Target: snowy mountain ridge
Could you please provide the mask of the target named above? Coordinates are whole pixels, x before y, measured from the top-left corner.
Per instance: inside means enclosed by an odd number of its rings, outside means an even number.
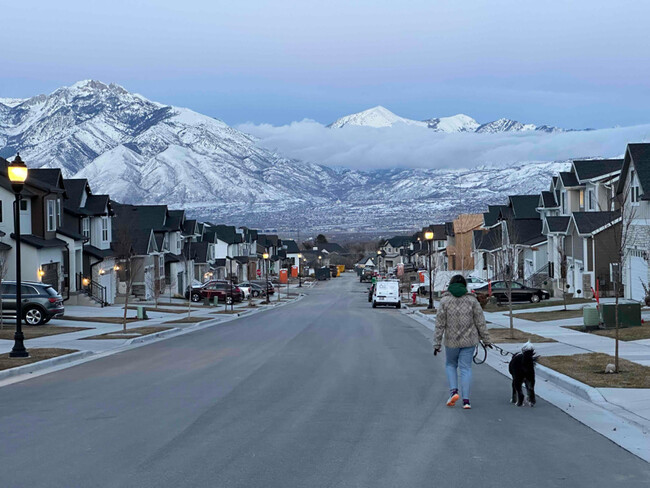
[[[402,117],[381,106],[378,106],[367,110],[342,117],[331,123],[326,127],[339,129],[347,126],[386,127],[391,127],[396,124],[402,124],[414,126],[427,127],[437,132],[453,133],[458,132],[467,132],[488,133],[511,132],[538,131],[553,133],[554,132],[563,132],[564,130],[556,127],[544,125],[538,127],[533,124],[525,124],[511,119],[503,118],[480,125],[476,120],[466,114],[458,114],[453,116],[427,119],[423,121],[419,121]]]
[[[10,158],[18,151],[29,166],[61,168],[66,178],[88,178],[95,194],[108,193],[114,199],[127,203],[153,204],[164,203],[174,208],[184,208],[199,217],[233,224],[313,229],[371,227],[375,230],[449,218],[459,211],[482,211],[487,203],[502,201],[508,193],[537,192],[547,187],[550,176],[564,167],[564,163],[531,163],[461,170],[427,169],[401,169],[362,171],[330,167],[288,158],[257,145],[256,139],[218,120],[187,109],[153,102],[118,85],[86,80],[56,90],[51,94],[0,102],[0,156]],[[425,128],[434,122],[443,130],[470,130],[476,122],[468,116],[459,116],[418,123]],[[383,109],[366,115],[364,119],[380,127],[403,122]]]

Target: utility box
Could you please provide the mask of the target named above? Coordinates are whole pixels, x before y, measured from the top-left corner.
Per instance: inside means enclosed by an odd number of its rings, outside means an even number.
[[[147,314],[146,307],[141,305],[138,305],[137,308],[137,318],[140,320],[147,320],[148,318]]]
[[[595,306],[587,306],[583,308],[583,324],[587,330],[594,329],[598,328],[600,320],[599,313],[599,309]]]
[[[641,326],[641,304],[638,302],[630,300],[620,300],[618,305],[619,323],[619,327],[624,328],[626,327]],[[615,303],[605,303],[600,305],[600,328],[611,329],[616,328],[616,307]]]

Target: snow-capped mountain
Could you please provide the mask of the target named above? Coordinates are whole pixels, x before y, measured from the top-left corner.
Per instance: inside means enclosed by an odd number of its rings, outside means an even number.
[[[547,125],[537,126],[533,124],[525,124],[511,119],[503,118],[480,125],[475,119],[464,114],[458,114],[453,116],[427,119],[423,121],[408,119],[395,114],[382,106],[379,106],[357,113],[341,117],[327,127],[340,129],[346,126],[362,126],[379,128],[392,126],[399,123],[414,126],[423,126],[438,132],[452,133],[461,132],[493,133],[508,132],[539,131],[551,133],[564,131],[562,129]]]
[[[564,163],[534,163],[466,170],[406,169],[362,171],[329,167],[288,158],[257,145],[256,139],[213,118],[182,108],[159,104],[116,85],[87,80],[46,94],[24,99],[0,99],[0,156],[7,158],[19,151],[30,167],[61,167],[65,177],[88,178],[94,193],[109,193],[113,199],[127,203],[164,203],[176,208],[185,208],[195,216],[221,222],[265,228],[303,229],[354,229],[378,231],[416,226],[453,217],[458,211],[483,211],[486,204],[502,202],[508,193],[537,192],[548,187],[551,175],[565,167]],[[434,131],[471,131],[476,122],[463,114],[424,122],[410,121],[379,107],[343,122],[341,126],[365,123],[381,128],[400,123],[425,127],[435,123]]]
[[[272,201],[282,199],[329,198],[333,195],[326,188],[338,179],[335,172],[325,167],[284,158],[268,150],[257,147],[253,138],[213,118],[185,109],[152,102],[117,85],[88,80],[57,90],[49,95],[38,95],[0,111],[0,156],[8,157],[19,149],[24,160],[37,167],[61,167],[66,177],[88,178],[92,183],[94,193],[108,193],[117,200],[128,202],[156,203],[164,200],[171,205],[180,205],[190,202],[208,202],[217,198],[221,201]]]
[[[424,121],[430,129],[440,132],[474,132],[480,125],[475,119],[463,114],[458,114],[454,116],[428,119]]]
[[[402,124],[425,127],[427,126],[426,122],[418,121],[404,118],[397,115],[382,106],[376,106],[376,107],[357,113],[345,116],[338,119],[329,125],[330,128],[341,128],[347,126],[363,126],[379,128],[382,127],[390,127],[396,124]]]

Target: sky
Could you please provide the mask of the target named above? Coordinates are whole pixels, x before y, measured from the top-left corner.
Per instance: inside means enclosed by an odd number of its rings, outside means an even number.
[[[535,1],[511,0],[414,0],[398,2],[394,0],[295,0],[126,1],[94,2],[75,0],[2,2],[3,28],[0,32],[0,97],[28,97],[88,78],[115,83],[162,103],[184,106],[221,119],[232,125],[267,124],[281,128],[306,118],[325,125],[343,115],[382,105],[405,118],[420,119],[466,113],[482,123],[502,117],[569,128],[602,128],[650,124],[650,37],[647,29],[650,1],[555,0]]]

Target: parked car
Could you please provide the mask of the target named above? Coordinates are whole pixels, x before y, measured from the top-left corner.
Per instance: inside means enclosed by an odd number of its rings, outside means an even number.
[[[264,288],[261,284],[253,282],[245,282],[238,285],[241,288],[248,288],[252,297],[256,298],[261,296],[265,296],[266,292]]]
[[[191,301],[198,302],[206,298],[211,300],[215,297],[217,297],[219,301],[228,304],[240,302],[244,299],[244,294],[238,286],[224,281],[212,281],[206,283],[202,287],[193,289],[191,293]]]
[[[35,326],[42,325],[50,321],[52,318],[62,316],[64,312],[63,298],[53,287],[47,284],[39,282],[22,282],[21,287],[22,315],[24,322],[28,325]],[[5,314],[16,317],[16,281],[4,281],[1,288],[2,296],[3,315]]]
[[[199,290],[202,288],[211,284],[218,283],[229,283],[229,281],[225,280],[210,280],[203,283],[196,283],[196,282],[192,284],[191,288],[191,290],[189,286],[187,287],[184,295],[186,299],[190,299],[191,291]]]
[[[373,308],[375,308],[379,305],[391,305],[401,309],[401,302],[399,290],[399,282],[396,280],[388,280],[386,281],[378,281],[373,289],[372,304]]]
[[[484,286],[488,284],[487,280],[481,278],[469,276],[470,277],[466,277],[467,287],[467,291],[473,291]],[[449,283],[447,282],[444,287],[445,291],[448,287]]]
[[[363,271],[360,276],[360,282],[372,282],[372,279],[374,275],[374,271],[369,269]]]
[[[268,295],[272,295],[275,293],[275,289],[272,282],[270,281],[258,280],[254,280],[251,282],[257,284],[264,289],[265,285],[266,287],[267,293]]]
[[[533,303],[537,303],[541,300],[550,299],[550,294],[548,291],[536,288],[528,287],[518,282],[513,281],[511,285],[512,289],[512,301],[529,301]],[[494,281],[491,285],[492,296],[493,296],[500,302],[508,302],[508,287],[506,281]],[[474,289],[474,293],[481,294],[489,294],[489,284],[484,285],[484,286]]]
[[[246,286],[242,283],[237,285],[238,287],[242,292],[244,296],[244,299],[248,299],[251,297],[252,293],[252,289],[250,286]]]
[[[428,293],[428,288],[422,283],[413,283],[411,286],[411,293],[416,293],[420,295],[427,295]]]
[[[368,289],[368,302],[370,303],[372,302],[372,298],[374,290],[375,284],[372,284]]]

